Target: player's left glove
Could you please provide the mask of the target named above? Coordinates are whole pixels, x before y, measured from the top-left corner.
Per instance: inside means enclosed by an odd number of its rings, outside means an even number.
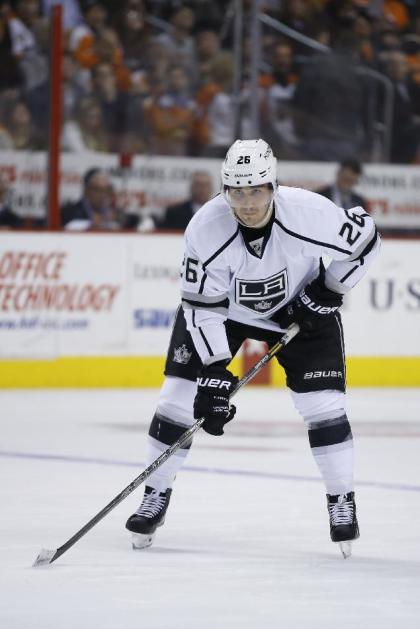
[[[236,410],[235,406],[229,404],[229,397],[234,387],[239,379],[226,369],[225,361],[220,361],[207,366],[204,366],[198,375],[197,382],[197,393],[194,402],[194,418],[197,419],[204,417],[203,429],[210,434],[218,436],[224,434],[223,426],[234,417]]]
[[[313,332],[321,326],[339,309],[343,302],[343,295],[330,290],[325,286],[324,279],[324,272],[321,272],[319,276],[302,289],[296,298],[289,304],[274,314],[272,318],[283,328],[287,328],[290,324],[294,322],[298,323],[302,331],[308,333]]]

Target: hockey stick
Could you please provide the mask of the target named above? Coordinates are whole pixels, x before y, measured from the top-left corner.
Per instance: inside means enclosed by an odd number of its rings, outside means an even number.
[[[170,458],[176,451],[184,446],[201,427],[204,422],[204,417],[194,423],[189,429],[184,432],[180,439],[167,449],[108,504],[77,532],[61,546],[54,550],[42,549],[35,561],[33,567],[41,566],[51,564],[70,548],[131,493],[158,468]],[[299,326],[296,324],[292,324],[283,336],[281,341],[279,341],[242,377],[234,388],[230,397],[232,397],[246,384],[271,360],[279,350],[289,342],[299,331]]]

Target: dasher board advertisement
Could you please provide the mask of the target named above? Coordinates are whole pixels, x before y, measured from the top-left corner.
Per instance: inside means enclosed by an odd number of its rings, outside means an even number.
[[[131,381],[146,386],[156,386],[162,380],[162,371],[175,313],[180,301],[179,280],[183,255],[183,236],[175,234],[85,234],[0,232],[0,385],[13,386],[14,378],[30,387],[36,369],[52,373],[59,384],[66,386],[66,369],[71,369],[73,386],[78,386],[81,365],[94,364],[94,369],[86,368],[83,377],[94,384],[94,373],[103,373],[106,365],[108,385],[118,386]],[[418,241],[385,240],[380,254],[367,275],[345,298],[342,310],[347,355],[352,363],[358,366],[351,380],[366,383],[381,374],[396,384],[420,384],[420,245]],[[141,372],[148,375],[141,383],[136,375]],[[63,363],[63,381],[57,375]]]

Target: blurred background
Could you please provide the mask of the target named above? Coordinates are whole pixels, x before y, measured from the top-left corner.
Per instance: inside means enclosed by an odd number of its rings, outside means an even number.
[[[383,254],[373,270],[347,300],[342,314],[346,322],[350,385],[420,386],[420,195],[420,7],[415,0],[197,0],[99,0],[1,0],[0,13],[0,386],[156,386],[161,382],[163,359],[178,298],[178,276],[182,253],[182,232],[195,211],[219,190],[220,161],[234,139],[264,137],[277,155],[279,183],[319,191],[345,209],[362,204],[374,217],[384,238]],[[250,342],[236,361],[239,373],[265,349]],[[266,371],[259,383],[283,383],[281,373]]]

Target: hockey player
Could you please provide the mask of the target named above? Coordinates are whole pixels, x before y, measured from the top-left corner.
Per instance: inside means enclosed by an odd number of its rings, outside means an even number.
[[[345,293],[360,280],[379,251],[379,237],[372,219],[361,206],[346,211],[318,194],[297,188],[278,186],[276,182],[277,162],[265,140],[235,141],[230,148],[221,169],[222,191],[199,210],[190,222],[185,233],[185,253],[182,276],[182,306],[178,309],[167,356],[164,381],[155,414],[150,425],[147,461],[148,465],[181,436],[196,418],[205,417],[204,430],[213,435],[222,435],[224,425],[233,418],[236,409],[229,404],[229,395],[237,380],[226,367],[246,338],[261,340],[272,346],[293,321],[299,324],[300,332],[276,357],[285,370],[294,405],[307,425],[310,446],[326,487],[331,539],[342,544],[343,555],[350,552],[350,543],[359,536],[353,482],[353,441],[345,404],[345,362],[343,334],[339,310]],[[133,547],[142,548],[151,545],[157,527],[163,524],[175,477],[188,453],[189,446],[178,451],[149,477],[142,503],[125,525],[133,534]],[[322,255],[328,256],[330,263],[325,269]]]

